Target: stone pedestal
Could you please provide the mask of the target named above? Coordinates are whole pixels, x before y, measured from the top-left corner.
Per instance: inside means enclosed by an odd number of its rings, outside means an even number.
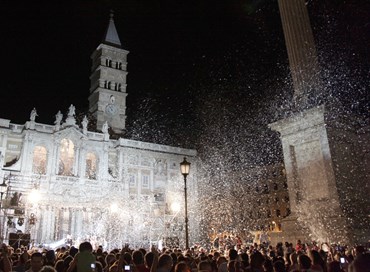
[[[369,169],[369,152],[364,150],[370,145],[359,139],[358,133],[351,131],[351,126],[341,125],[344,122],[337,117],[332,119],[324,107],[320,106],[297,114],[289,118],[270,124],[270,128],[279,132],[283,148],[284,159],[287,177],[289,195],[292,214],[283,225],[284,236],[293,241],[299,236],[304,236],[306,240],[328,241],[334,243],[347,243],[367,241],[370,235],[369,228],[369,218],[366,210],[370,205],[368,198],[369,193],[368,174],[366,169]],[[297,225],[307,229],[307,233],[298,234],[291,226],[295,220]],[[361,163],[355,160],[359,155],[364,159]]]

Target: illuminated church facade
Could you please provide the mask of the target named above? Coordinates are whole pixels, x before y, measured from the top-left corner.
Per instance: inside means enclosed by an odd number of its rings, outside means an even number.
[[[0,175],[4,178],[6,190],[2,196],[0,240],[10,241],[9,234],[17,231],[24,234],[24,240],[30,239],[29,243],[42,244],[49,244],[68,239],[75,241],[87,239],[96,245],[103,244],[108,248],[121,247],[125,242],[135,246],[144,246],[166,238],[179,239],[181,244],[185,236],[184,221],[184,183],[179,164],[185,156],[191,163],[191,172],[187,180],[190,215],[196,206],[197,192],[197,167],[195,150],[132,140],[121,137],[111,137],[112,133],[120,136],[125,129],[126,113],[126,101],[127,51],[123,49],[112,18],[111,17],[104,40],[92,54],[92,66],[89,102],[89,113],[96,119],[96,130],[90,131],[89,120],[85,117],[80,123],[76,120],[75,107],[71,104],[66,117],[58,111],[53,125],[37,123],[37,109],[32,110],[29,120],[24,124],[15,124],[6,119],[0,119],[0,162],[2,166]],[[196,229],[196,218],[189,216],[190,229]],[[198,238],[191,232],[190,239],[194,241]]]

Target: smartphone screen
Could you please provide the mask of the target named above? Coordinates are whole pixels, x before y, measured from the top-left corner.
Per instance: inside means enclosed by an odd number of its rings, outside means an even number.
[[[124,268],[125,271],[130,271],[130,265],[125,265]]]
[[[92,269],[96,269],[94,268],[96,267],[94,263],[92,263],[91,266]]]
[[[342,257],[341,256],[340,261],[343,265],[345,263],[345,259],[346,258]]]

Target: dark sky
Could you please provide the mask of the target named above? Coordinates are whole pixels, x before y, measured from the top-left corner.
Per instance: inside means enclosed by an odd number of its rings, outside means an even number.
[[[31,1],[0,1],[0,26],[2,71],[0,75],[1,87],[1,99],[0,116],[16,123],[26,122],[33,107],[38,108],[38,122],[52,123],[58,110],[66,113],[70,104],[74,104],[78,111],[86,111],[88,106],[90,64],[90,55],[101,41],[108,23],[110,9],[114,9],[116,26],[124,49],[129,50],[128,63],[128,125],[132,124],[143,101],[157,101],[159,106],[151,110],[174,111],[175,116],[183,109],[194,103],[190,100],[203,92],[218,94],[218,89],[243,89],[251,100],[247,103],[252,108],[263,97],[275,97],[283,92],[277,88],[286,82],[284,89],[289,89],[288,63],[276,0],[190,0],[186,1],[136,0],[102,1],[94,0],[76,1]],[[367,1],[307,1],[315,35],[321,46],[344,52],[343,62],[358,65],[363,81],[368,70],[369,56],[368,48],[369,36]],[[331,51],[328,55],[332,59],[338,57]],[[267,88],[270,83],[278,85]]]
[[[110,9],[114,8],[116,26],[124,48],[130,51],[128,59],[128,84],[129,102],[147,93],[159,93],[164,94],[184,91],[194,78],[194,67],[201,61],[220,58],[221,63],[230,48],[240,46],[242,42],[262,44],[257,32],[273,21],[277,19],[276,5],[269,5],[263,16],[273,13],[275,17],[264,22],[255,14],[261,1],[248,1],[244,6],[236,1],[97,1],[88,1],[47,1],[43,3],[21,4],[17,1],[2,1],[1,6],[1,47],[3,67],[0,77],[2,82],[2,102],[0,116],[22,123],[28,120],[29,113],[34,106],[39,110],[39,121],[51,121],[57,110],[66,111],[70,103],[76,104],[77,109],[86,109],[89,91],[90,55],[100,42],[108,23]]]

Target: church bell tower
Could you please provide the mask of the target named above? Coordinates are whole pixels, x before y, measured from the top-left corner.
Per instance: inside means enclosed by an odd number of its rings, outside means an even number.
[[[129,52],[123,49],[113,20],[113,13],[111,13],[108,27],[103,41],[96,49],[91,56],[92,62],[92,70],[90,78],[91,83],[89,101],[89,111],[96,117],[97,123],[97,130],[102,130],[103,124],[107,121],[109,126],[114,132],[119,134],[123,132],[125,128],[126,112],[126,94],[127,60],[127,56]]]

